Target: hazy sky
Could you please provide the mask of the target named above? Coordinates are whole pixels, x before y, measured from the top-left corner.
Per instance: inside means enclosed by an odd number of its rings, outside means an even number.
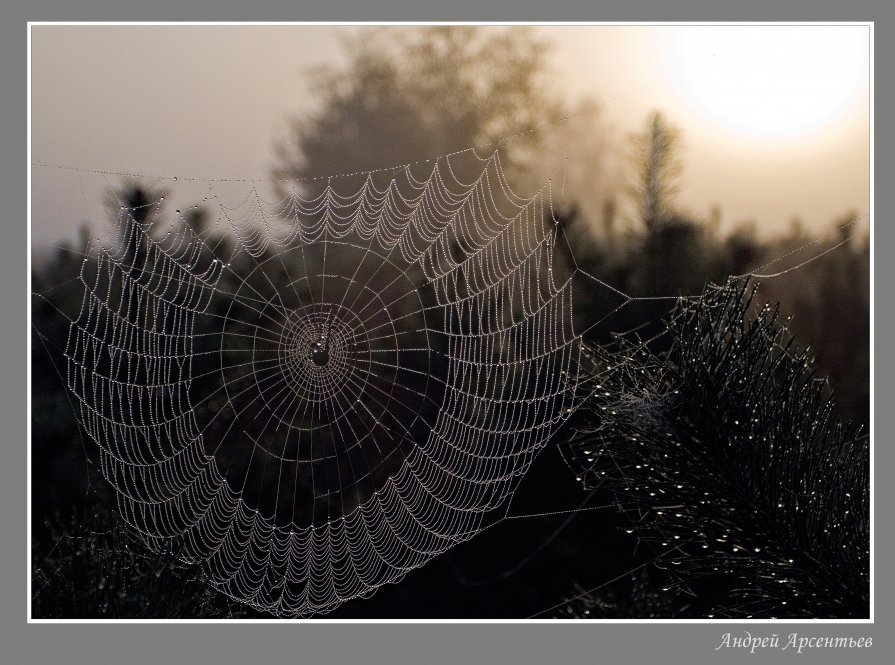
[[[861,26],[553,26],[537,29],[555,44],[550,65],[554,86],[572,98],[591,95],[603,102],[602,123],[620,137],[641,127],[649,110],[660,109],[683,131],[683,186],[679,200],[683,207],[704,216],[714,203],[721,207],[725,226],[752,217],[771,229],[783,229],[794,214],[811,227],[825,226],[851,209],[865,215],[869,209],[869,27]],[[353,30],[380,30],[376,27],[291,26],[35,26],[32,31],[32,159],[88,169],[171,176],[268,178],[275,142],[290,115],[314,108],[305,81],[309,67],[342,61],[338,33]],[[72,205],[92,218],[91,203],[103,184],[102,177],[36,166],[31,172],[34,238],[52,239],[72,235]]]

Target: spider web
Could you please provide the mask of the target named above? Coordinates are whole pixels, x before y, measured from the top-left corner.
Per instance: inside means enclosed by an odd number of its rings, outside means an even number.
[[[85,432],[97,446],[100,471],[115,489],[120,515],[150,543],[181,541],[187,560],[207,561],[216,588],[253,607],[289,618],[327,612],[349,599],[366,596],[505,517],[515,488],[533,460],[575,408],[574,369],[582,349],[573,325],[571,272],[557,259],[560,232],[550,206],[549,184],[527,199],[512,192],[496,151],[484,159],[467,150],[426,165],[365,174],[361,186],[347,195],[328,178],[311,197],[292,189],[276,202],[265,202],[255,186],[237,207],[225,207],[210,180],[203,204],[215,203],[219,218],[210,230],[195,229],[181,210],[163,222],[164,197],[141,206],[120,205],[113,234],[95,242],[82,267],[83,303],[70,328],[66,349],[68,385]]]
[[[93,237],[79,270],[84,300],[71,318],[65,349],[65,379],[78,417],[125,521],[152,547],[179,543],[184,561],[206,563],[214,586],[234,599],[283,618],[325,614],[349,599],[364,597],[509,516],[514,491],[537,455],[555,436],[583,399],[578,377],[593,375],[584,337],[626,306],[677,297],[632,297],[581,270],[551,202],[551,182],[526,198],[512,191],[498,150],[484,157],[468,149],[433,160],[382,170],[277,184],[279,195],[268,202],[255,181],[152,177],[76,169],[85,207],[84,175],[95,176],[113,191],[109,177],[128,176],[165,185],[152,200],[115,201],[113,228]],[[752,273],[775,278],[813,260],[812,240]],[[170,189],[199,188],[199,204],[169,213]],[[226,188],[242,193],[237,204],[227,205]],[[200,219],[210,209],[214,222]]]

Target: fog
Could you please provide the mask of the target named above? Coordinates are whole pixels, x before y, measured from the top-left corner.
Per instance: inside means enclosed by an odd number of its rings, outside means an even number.
[[[274,146],[284,135],[290,117],[310,113],[318,104],[309,86],[309,74],[319,65],[338,65],[346,60],[340,38],[361,31],[394,36],[412,27],[276,26],[35,26],[32,31],[31,76],[32,161],[85,169],[81,174],[36,165],[33,169],[33,237],[49,241],[72,236],[80,222],[98,219],[97,194],[113,182],[86,174],[91,170],[183,177],[264,179],[270,177]],[[593,128],[605,150],[621,153],[628,135],[639,129],[650,110],[659,109],[682,131],[683,167],[678,204],[696,216],[708,217],[717,205],[723,229],[751,219],[761,231],[784,231],[796,216],[809,230],[818,230],[847,214],[865,215],[869,210],[869,115],[868,62],[857,63],[858,87],[831,118],[808,131],[772,136],[739,132],[705,114],[683,87],[666,43],[683,27],[625,26],[549,26],[535,29],[550,44],[545,85],[572,105],[576,99],[595,98],[600,104],[594,122],[575,125]],[[623,187],[622,164],[616,159],[600,186]],[[835,77],[824,83],[824,68],[831,64],[813,55],[817,72],[807,72],[825,86],[837,86]],[[869,46],[866,27],[851,26],[830,35],[855,33]],[[835,28],[790,27],[793,48],[799,48],[799,31]],[[761,34],[755,33],[755,61],[759,64],[765,47]],[[767,75],[794,76],[792,71],[766,63]],[[564,192],[586,201],[589,192]],[[731,28],[704,26],[703,31],[721,31]],[[581,156],[569,155],[569,170]]]

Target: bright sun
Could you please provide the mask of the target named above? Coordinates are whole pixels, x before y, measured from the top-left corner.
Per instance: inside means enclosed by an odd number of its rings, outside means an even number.
[[[813,132],[838,120],[867,93],[869,69],[869,28],[865,26],[729,26],[675,26],[666,28],[661,47],[663,60],[671,77],[686,100],[711,120],[732,130],[758,138],[784,138]]]

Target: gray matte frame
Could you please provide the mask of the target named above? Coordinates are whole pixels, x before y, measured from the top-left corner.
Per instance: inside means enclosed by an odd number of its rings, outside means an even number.
[[[830,21],[875,20],[876,63],[894,62],[886,17],[894,11],[880,0],[839,3],[804,0],[785,3],[754,0],[745,11],[734,4],[723,9],[710,0],[668,3],[629,0],[614,7],[599,7],[585,0],[562,0],[548,4],[528,0],[489,6],[467,0],[424,9],[410,0],[388,0],[376,4],[337,0],[309,7],[266,0],[256,2],[160,0],[126,9],[111,0],[45,1],[4,5],[0,47],[3,82],[0,181],[5,217],[0,278],[4,316],[0,317],[0,408],[3,418],[3,463],[0,467],[0,506],[4,536],[0,541],[0,663],[261,663],[277,661],[325,663],[620,663],[783,662],[796,657],[808,662],[882,663],[892,659],[893,572],[875,566],[875,624],[668,624],[505,624],[471,625],[345,624],[233,625],[26,625],[26,450],[28,414],[26,408],[26,297],[27,215],[26,22],[40,20],[216,20],[515,21]],[[872,636],[874,645],[864,649],[814,649],[800,656],[791,651],[715,650],[726,632],[742,636],[745,629],[757,635],[798,633],[807,636]],[[895,95],[887,66],[875,69],[876,173],[880,173],[875,210],[892,209],[892,137],[884,111],[895,108]],[[891,354],[875,357],[874,470],[892,469],[895,451],[885,444],[895,431],[895,418],[890,407],[895,396],[895,368]],[[895,312],[890,305],[895,275],[893,262],[884,260],[875,265],[875,341],[878,349],[895,343]],[[893,552],[893,487],[877,472],[874,490],[874,554]],[[874,220],[874,240],[877,258],[895,245],[891,224]]]

